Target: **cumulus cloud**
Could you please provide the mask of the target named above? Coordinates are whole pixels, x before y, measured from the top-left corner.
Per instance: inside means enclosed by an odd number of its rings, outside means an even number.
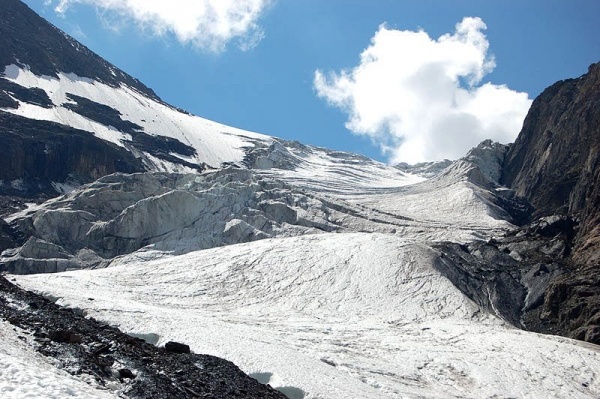
[[[181,43],[190,43],[198,48],[214,52],[222,52],[230,41],[235,41],[243,51],[249,50],[258,44],[264,37],[264,33],[258,22],[260,17],[272,0],[135,0],[46,0],[46,4],[54,4],[56,12],[64,14],[70,6],[76,3],[81,3],[96,6],[99,11],[110,13],[111,20],[118,25],[132,21],[145,30],[160,36],[167,34],[173,34]]]
[[[472,147],[487,138],[504,143],[512,142],[516,138],[531,103],[527,94],[511,90],[507,86],[481,82],[496,66],[494,57],[488,54],[489,43],[483,32],[487,27],[481,19],[468,17],[457,24],[455,32],[433,39],[424,31],[402,31],[380,26],[367,49],[362,52],[359,65],[351,69],[328,73],[317,70],[314,77],[314,86],[318,96],[349,114],[346,126],[353,133],[371,137],[389,158],[391,163],[404,162],[411,163],[461,157]]]

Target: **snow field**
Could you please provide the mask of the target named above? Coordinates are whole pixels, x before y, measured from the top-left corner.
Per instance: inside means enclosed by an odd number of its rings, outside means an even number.
[[[124,119],[142,126],[147,134],[172,137],[197,149],[197,156],[185,160],[218,167],[224,162],[242,163],[255,149],[257,174],[274,178],[259,195],[280,190],[281,195],[259,203],[262,208],[281,211],[286,198],[302,193],[304,208],[293,205],[300,218],[334,226],[345,234],[307,234],[318,231],[280,222],[272,232],[276,238],[173,255],[199,249],[198,237],[216,237],[222,223],[233,238],[244,233],[242,220],[234,216],[248,200],[248,181],[228,180],[215,191],[195,229],[186,226],[200,208],[195,202],[183,201],[203,179],[199,175],[171,176],[187,184],[165,191],[166,180],[145,179],[140,190],[126,189],[131,176],[105,176],[105,183],[120,193],[91,186],[12,216],[11,220],[35,211],[60,226],[73,224],[70,217],[79,205],[97,207],[113,221],[99,219],[91,230],[72,233],[84,236],[113,226],[117,237],[146,238],[151,245],[113,260],[110,268],[53,274],[14,276],[21,286],[59,299],[59,304],[82,309],[86,314],[161,345],[171,339],[189,344],[194,351],[225,357],[262,382],[272,384],[293,399],[364,398],[600,398],[600,355],[597,347],[559,337],[538,335],[514,329],[478,308],[434,268],[438,254],[428,244],[445,240],[464,242],[489,238],[511,226],[490,199],[491,193],[468,179],[473,165],[466,161],[427,181],[363,157],[287,142],[236,129],[181,112],[127,87],[115,88],[67,73],[57,78],[35,76],[28,70],[13,65],[5,68],[5,77],[22,86],[43,88],[56,106],[50,110],[26,103],[8,112],[80,128],[121,146],[128,135],[90,120],[61,106],[71,93],[117,109]],[[0,387],[1,397],[107,397],[110,393],[98,391],[57,369],[19,340],[7,324],[0,324],[0,339],[8,343],[0,348]],[[153,170],[173,172],[190,170],[145,154]],[[49,239],[58,229],[50,222],[45,228]],[[213,247],[230,241],[205,239]],[[483,170],[494,170],[492,165],[482,158]],[[38,233],[44,233],[44,224],[39,222]]]

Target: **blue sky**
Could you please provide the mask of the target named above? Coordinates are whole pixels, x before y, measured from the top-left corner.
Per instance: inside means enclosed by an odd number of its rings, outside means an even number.
[[[516,123],[522,119],[530,100],[555,81],[584,74],[590,63],[600,61],[600,0],[465,1],[407,0],[247,0],[256,7],[241,11],[251,13],[251,23],[228,36],[206,42],[211,26],[201,27],[203,34],[195,38],[186,34],[185,3],[180,14],[173,12],[158,34],[155,20],[143,22],[133,4],[129,10],[119,9],[114,0],[24,0],[31,8],[108,60],[154,89],[163,100],[203,117],[234,126],[304,143],[360,153],[383,161],[417,161],[456,156],[487,134],[501,141],[512,141]],[[381,94],[368,85],[375,80],[381,85]],[[414,71],[429,71],[418,79],[413,79]],[[369,59],[361,59],[361,52],[371,49]],[[317,70],[324,77],[319,84],[314,78]],[[455,31],[460,23],[466,34],[460,35]],[[446,34],[449,39],[442,45],[438,38]],[[426,36],[409,34],[421,30]],[[486,111],[496,108],[494,116]],[[473,45],[481,51],[473,54]]]

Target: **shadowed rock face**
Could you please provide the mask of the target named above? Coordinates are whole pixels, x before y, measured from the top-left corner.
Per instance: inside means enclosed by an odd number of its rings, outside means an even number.
[[[536,217],[558,213],[582,214],[582,226],[578,241],[587,243],[589,234],[597,236],[599,232],[595,229],[600,202],[597,184],[599,176],[598,168],[600,161],[600,63],[590,65],[588,73],[577,79],[570,79],[558,82],[546,89],[534,102],[526,119],[521,133],[507,154],[503,170],[502,182],[521,196],[526,198],[534,207]]]
[[[0,78],[0,108],[18,108],[19,104],[15,99],[40,106],[46,108],[50,108],[54,105],[45,91],[39,88],[26,88],[4,78]]]
[[[570,271],[554,280],[548,289],[541,314],[543,318],[557,323],[559,329],[572,337],[598,343],[600,339],[600,107],[600,63],[590,65],[588,73],[576,79],[570,79],[558,82],[548,88],[534,101],[518,138],[507,154],[502,173],[502,182],[531,203],[535,209],[534,216],[538,217],[556,214],[569,214],[580,221],[573,243],[571,258],[572,266]]]
[[[76,184],[87,183],[107,174],[118,172],[133,173],[145,170],[143,163],[123,148],[97,138],[93,134],[52,122],[37,121],[0,111],[0,135],[5,150],[0,158],[0,195],[15,195],[24,197],[55,196],[56,190],[51,183],[66,183],[70,181]]]

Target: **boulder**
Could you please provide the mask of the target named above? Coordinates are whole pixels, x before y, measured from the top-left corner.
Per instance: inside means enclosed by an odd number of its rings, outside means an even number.
[[[175,353],[186,354],[190,353],[190,348],[188,345],[172,341],[170,341],[165,344],[165,350],[168,352]]]

